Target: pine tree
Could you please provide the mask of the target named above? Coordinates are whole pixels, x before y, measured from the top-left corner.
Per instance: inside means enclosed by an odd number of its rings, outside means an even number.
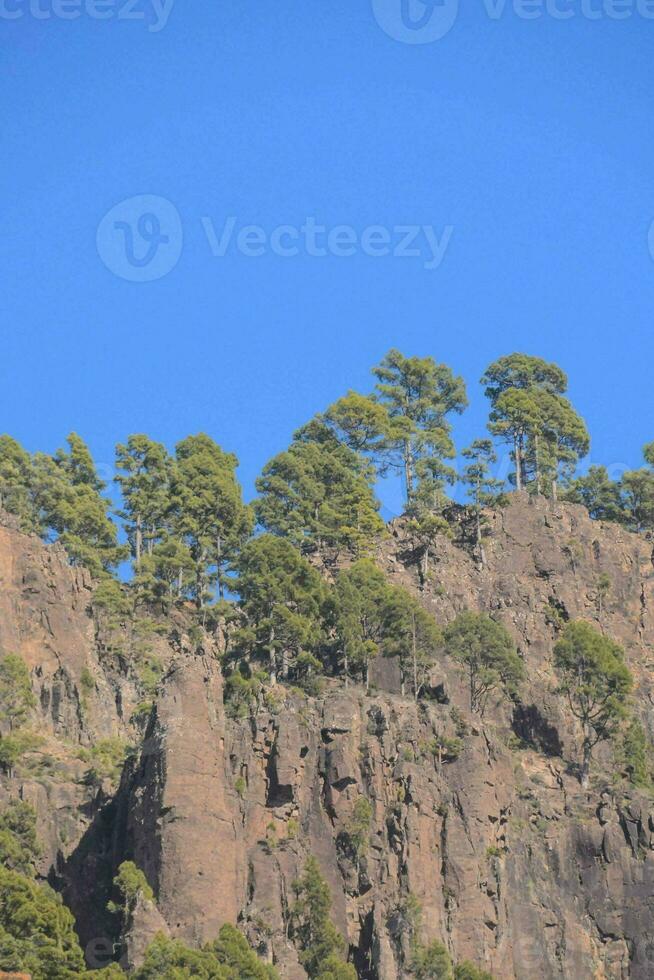
[[[522,354],[512,354],[499,359],[489,366],[481,380],[486,386],[486,394],[491,403],[489,426],[490,433],[511,444],[515,467],[515,484],[519,491],[531,481],[537,493],[543,493],[546,476],[551,494],[556,498],[559,475],[569,475],[579,458],[588,452],[589,439],[585,424],[564,395],[567,389],[567,376],[558,366],[536,357]]]
[[[375,390],[375,397],[388,413],[388,434],[384,440],[384,451],[389,464],[403,473],[406,489],[407,505],[413,501],[418,487],[422,484],[427,495],[438,492],[446,482],[453,482],[455,478],[454,470],[443,461],[454,458],[455,452],[451,436],[451,425],[447,416],[454,412],[461,413],[467,405],[464,382],[445,365],[436,363],[432,358],[405,357],[397,349],[391,349],[373,372],[378,380]]]
[[[311,980],[356,980],[356,971],[344,961],[345,942],[331,920],[330,916],[332,901],[329,889],[315,857],[310,857],[306,862],[303,875],[294,885],[297,899],[292,911],[293,923],[293,938],[300,948],[300,960]]]
[[[21,529],[28,532],[41,532],[39,517],[32,500],[32,489],[33,477],[31,456],[10,435],[1,435],[0,440],[0,508],[19,517]]]
[[[125,506],[120,514],[124,521],[136,568],[139,569],[144,548],[151,556],[155,545],[165,534],[165,518],[170,505],[170,483],[171,461],[164,446],[141,434],[129,435],[127,444],[119,444],[116,448],[116,467],[119,472],[115,479],[120,487]]]
[[[410,680],[414,699],[417,701],[425,684],[429,670],[435,662],[437,651],[442,647],[443,639],[442,633],[433,619],[407,591],[399,587],[390,587],[387,607],[385,613],[384,653],[388,656],[398,656],[400,661],[401,681],[401,694],[405,693],[407,681]]]
[[[626,520],[626,516],[620,492],[620,484],[610,479],[608,472],[604,466],[591,466],[585,476],[577,478],[569,483],[564,495],[565,500],[585,506],[593,520],[604,520],[622,522]]]
[[[176,461],[172,471],[170,520],[172,533],[187,546],[195,567],[194,597],[198,607],[204,606],[210,596],[210,588],[213,582],[217,583],[219,596],[223,596],[228,581],[227,574],[236,558],[239,548],[251,532],[252,516],[250,508],[243,503],[241,488],[234,474],[239,463],[235,455],[224,452],[207,434],[188,437],[176,445]]]
[[[524,667],[509,633],[503,625],[483,614],[467,611],[460,614],[444,631],[446,653],[463,665],[468,675],[470,706],[471,710],[483,716],[489,698],[492,693],[499,691],[511,696],[524,675]]]
[[[76,980],[85,973],[84,960],[75,931],[73,916],[60,899],[47,885],[40,885],[16,871],[0,867],[0,962],[5,970],[12,972],[23,972],[44,980]]]
[[[381,649],[386,633],[390,595],[390,588],[383,574],[370,559],[360,559],[348,569],[341,571],[336,581],[334,597],[335,627],[346,683],[351,673],[360,674],[368,690],[370,665]]]
[[[468,485],[468,496],[472,502],[472,507],[475,519],[476,544],[481,563],[485,564],[485,558],[482,540],[482,517],[484,507],[491,505],[496,499],[503,486],[503,481],[495,479],[490,475],[490,465],[496,462],[496,457],[490,440],[475,440],[470,447],[462,451],[463,457],[471,461],[464,467],[461,480]]]
[[[12,732],[26,722],[30,709],[36,705],[36,699],[32,691],[30,676],[28,669],[22,658],[15,654],[7,654],[0,661],[0,720],[5,721]]]
[[[383,453],[385,441],[389,434],[389,416],[385,407],[372,396],[360,394],[350,390],[347,395],[341,398],[331,405],[320,419],[330,427],[340,441],[357,453],[375,457]]]
[[[286,539],[264,534],[249,541],[243,548],[238,559],[236,587],[240,597],[240,604],[249,626],[241,632],[240,640],[250,654],[267,658],[272,684],[276,682],[279,671],[286,678],[302,653],[312,653],[319,649],[322,635],[322,611],[325,600],[325,586],[319,574]]]
[[[580,782],[587,787],[593,748],[600,742],[613,737],[625,715],[626,700],[633,686],[633,679],[625,663],[622,648],[583,620],[567,623],[564,633],[554,648],[554,663],[560,678],[559,691],[565,695],[573,715],[580,721],[582,729],[582,761],[580,769]]]
[[[384,528],[372,490],[373,471],[357,453],[339,441],[329,427],[319,420],[314,420],[297,432],[289,449],[275,457],[266,465],[256,484],[260,497],[254,504],[258,522],[268,531],[286,536],[299,548],[338,553],[343,550],[359,553],[368,550]]]
[[[46,537],[55,538],[64,546],[72,563],[84,565],[96,576],[112,570],[125,557],[125,549],[117,543],[117,529],[110,516],[111,504],[103,495],[104,484],[98,476],[89,450],[80,437],[73,433],[67,438],[68,450],[59,449],[53,458],[37,452],[33,459],[33,489],[34,499]]]
[[[648,530],[654,528],[654,464],[652,460],[654,456],[654,444],[650,443],[644,447],[644,457],[649,466],[636,470],[628,471],[623,474],[620,485],[622,504],[626,521],[636,531]]]

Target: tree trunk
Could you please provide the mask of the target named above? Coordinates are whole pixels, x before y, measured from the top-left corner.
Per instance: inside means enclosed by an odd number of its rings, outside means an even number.
[[[143,538],[142,533],[141,517],[137,514],[136,518],[135,539],[135,553],[136,567],[140,568],[142,549],[142,542]]]
[[[522,490],[522,456],[519,436],[514,436],[514,453],[516,468],[516,488],[518,491]]]
[[[557,480],[556,478],[552,480],[552,497],[554,501],[558,501],[558,485]]]
[[[541,478],[540,471],[539,448],[539,438],[537,432],[534,437],[535,447],[535,456],[536,478],[536,486],[537,494],[540,495],[541,493]]]
[[[583,747],[583,754],[580,778],[580,783],[584,789],[588,788],[590,771],[591,749],[589,742],[585,739]]]
[[[277,682],[277,677],[276,672],[277,668],[276,661],[276,657],[274,647],[274,627],[271,625],[269,633],[269,644],[270,676],[271,685],[274,686]]]
[[[406,440],[404,446],[404,463],[406,487],[406,493],[407,505],[411,501],[413,493],[413,454],[410,440]]]

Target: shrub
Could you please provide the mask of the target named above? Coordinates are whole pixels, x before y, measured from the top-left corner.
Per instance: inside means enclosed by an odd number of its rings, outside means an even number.
[[[23,724],[26,720],[29,712],[36,704],[36,700],[32,691],[29,671],[23,660],[15,654],[9,654],[0,659],[0,717],[8,723],[11,731]]]
[[[43,738],[28,731],[19,731],[0,739],[0,766],[8,775],[12,775],[14,770],[27,753],[35,751],[43,742]]]
[[[143,872],[131,861],[125,861],[119,866],[118,871],[113,880],[114,888],[119,896],[118,902],[110,901],[107,907],[110,912],[119,913],[125,917],[130,915],[141,895],[145,900],[154,901],[154,894]]]
[[[87,785],[100,786],[104,779],[108,779],[113,783],[117,783],[120,777],[127,753],[128,747],[123,741],[117,738],[99,740],[91,749],[81,749],[77,756],[83,761],[91,763],[84,776],[84,781]]]
[[[73,916],[49,886],[41,886],[16,871],[0,867],[0,949],[2,956],[2,968],[8,971],[29,973],[37,980],[67,980],[83,976],[85,972],[84,959],[75,933]]]
[[[20,801],[12,800],[0,814],[0,864],[11,870],[17,871],[26,875],[33,875],[35,863],[40,853],[36,832],[36,812],[30,804]]]

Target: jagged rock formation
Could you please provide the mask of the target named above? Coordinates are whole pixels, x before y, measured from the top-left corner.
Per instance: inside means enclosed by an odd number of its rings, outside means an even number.
[[[1,793],[33,800],[46,849],[41,870],[61,889],[77,915],[84,944],[110,934],[113,925],[104,911],[112,876],[121,860],[132,859],[143,869],[157,896],[157,910],[136,910],[127,940],[134,961],[158,927],[196,943],[214,936],[223,921],[240,921],[255,946],[291,980],[305,977],[287,930],[293,883],[309,853],[316,855],[333,891],[335,920],[348,939],[359,976],[368,980],[399,980],[407,975],[406,900],[411,893],[422,905],[422,939],[442,939],[457,959],[468,958],[506,979],[588,977],[644,980],[654,973],[654,808],[643,795],[612,782],[609,749],[600,752],[590,788],[582,790],[573,767],[577,756],[574,721],[556,692],[550,657],[558,626],[567,619],[589,618],[622,644],[637,682],[636,709],[654,738],[652,663],[654,656],[654,569],[651,541],[611,525],[592,522],[581,507],[514,495],[508,507],[490,514],[483,567],[468,547],[440,535],[431,548],[427,578],[420,584],[420,549],[402,520],[394,523],[376,558],[392,580],[414,591],[439,622],[448,623],[464,607],[490,611],[512,631],[528,671],[518,705],[497,702],[482,723],[468,712],[466,690],[455,665],[444,660],[431,677],[436,699],[416,703],[399,695],[396,664],[387,660],[374,665],[372,693],[330,680],[324,698],[314,699],[279,688],[251,719],[231,719],[224,710],[219,659],[209,637],[197,653],[176,621],[170,639],[157,639],[159,659],[169,666],[137,754],[128,761],[119,788],[90,789],[79,782],[83,768],[75,749],[105,736],[134,733],[128,718],[139,699],[138,682],[120,658],[108,657],[90,610],[92,582],[66,564],[64,553],[7,527],[0,527],[0,650],[20,653],[30,667],[42,725],[59,768],[53,773],[2,781]],[[367,847],[357,854],[348,835],[358,796],[365,795],[372,807]],[[440,760],[431,747],[436,734],[461,737],[459,758]],[[92,696],[81,691],[82,668],[95,679]],[[601,574],[611,579],[606,598],[597,591]]]

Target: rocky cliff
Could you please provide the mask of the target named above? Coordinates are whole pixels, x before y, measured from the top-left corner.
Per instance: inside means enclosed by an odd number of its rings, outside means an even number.
[[[333,892],[335,920],[348,940],[359,978],[393,980],[407,976],[409,897],[421,904],[421,938],[443,940],[457,960],[468,958],[502,978],[646,978],[654,975],[654,803],[614,777],[609,747],[600,752],[587,790],[575,776],[578,755],[575,722],[556,690],[551,660],[558,629],[567,619],[589,619],[622,644],[636,681],[635,711],[654,738],[652,663],[654,656],[654,571],[651,540],[590,519],[581,507],[514,494],[508,506],[488,515],[484,565],[458,538],[436,537],[422,569],[418,545],[402,520],[393,525],[376,558],[391,580],[412,590],[441,625],[466,608],[489,611],[509,628],[525,661],[526,675],[518,703],[497,701],[482,720],[469,713],[465,685],[455,664],[442,660],[431,676],[431,701],[400,696],[396,663],[388,659],[375,664],[372,691],[330,680],[320,699],[278,686],[249,718],[231,718],[223,705],[218,643],[210,636],[191,642],[181,615],[148,640],[163,674],[151,711],[143,712],[143,674],[121,646],[92,611],[93,583],[58,550],[5,525],[0,528],[0,651],[20,653],[30,668],[43,744],[12,777],[2,777],[0,797],[19,796],[34,802],[45,847],[41,870],[70,903],[91,959],[100,947],[123,942],[132,961],[157,930],[197,943],[214,936],[223,921],[239,922],[255,946],[290,980],[305,977],[287,930],[294,881],[309,854],[316,855]],[[157,896],[157,907],[136,908],[128,936],[119,937],[105,909],[115,868],[127,858],[141,866]],[[133,744],[119,780],[88,777],[88,751],[109,738]],[[371,805],[362,846],[353,845],[354,806],[363,795]],[[435,738],[458,738],[460,751],[438,755]]]

